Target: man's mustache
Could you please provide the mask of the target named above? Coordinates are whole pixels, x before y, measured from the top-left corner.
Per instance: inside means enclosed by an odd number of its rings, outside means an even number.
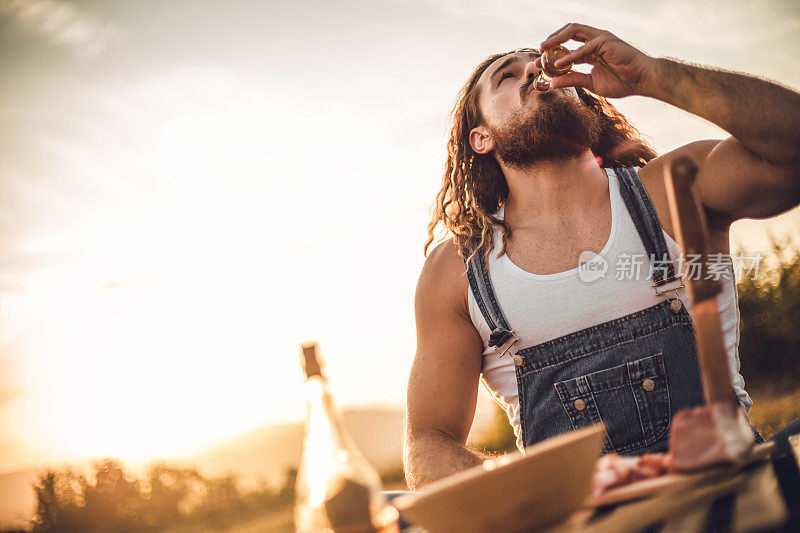
[[[530,88],[533,83],[535,78],[531,75],[529,75],[526,82],[520,87],[520,96],[521,100],[525,100],[528,94]]]
[[[526,100],[530,93],[530,88],[533,84],[535,80],[535,76],[532,74],[530,74],[527,79],[527,80],[520,88],[520,98],[522,101]],[[546,91],[542,91],[541,94],[548,93],[561,89],[549,89]]]

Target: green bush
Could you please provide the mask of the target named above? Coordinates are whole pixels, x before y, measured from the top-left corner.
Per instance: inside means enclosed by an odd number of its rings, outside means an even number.
[[[766,264],[762,264],[757,277],[744,276],[738,284],[739,301],[741,316],[739,351],[743,375],[748,383],[758,389],[767,388],[789,392],[797,389],[800,382],[800,325],[798,321],[800,310],[800,247],[788,237],[781,240],[771,237],[773,251]]]

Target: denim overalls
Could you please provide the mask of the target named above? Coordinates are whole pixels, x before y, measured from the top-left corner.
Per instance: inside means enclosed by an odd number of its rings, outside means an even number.
[[[470,288],[491,332],[488,346],[495,347],[514,360],[518,390],[522,436],[525,447],[565,432],[603,421],[608,432],[603,453],[636,454],[667,451],[671,417],[682,409],[705,404],[691,316],[678,298],[669,298],[648,308],[532,346],[521,347],[503,313],[479,252],[465,267]],[[655,210],[643,185],[632,168],[614,168],[620,185],[620,192],[651,262],[653,285],[657,295],[679,287],[680,279],[676,274]],[[764,442],[754,427],[754,441]]]

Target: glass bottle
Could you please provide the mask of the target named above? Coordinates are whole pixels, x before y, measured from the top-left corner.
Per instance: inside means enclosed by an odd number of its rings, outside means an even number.
[[[571,51],[563,46],[559,45],[544,51],[542,55],[542,69],[534,82],[536,90],[543,91],[547,91],[550,87],[550,82],[552,78],[566,74],[571,71],[573,63],[571,62],[566,64],[561,67],[555,67],[553,64],[556,60],[569,54]]]
[[[295,485],[296,497],[294,515],[296,532],[369,533],[397,533],[398,511],[387,502],[383,494],[380,477],[355,446],[345,426],[340,412],[336,407],[318,356],[316,343],[302,345],[303,363],[306,379],[304,387],[307,409],[303,452]]]

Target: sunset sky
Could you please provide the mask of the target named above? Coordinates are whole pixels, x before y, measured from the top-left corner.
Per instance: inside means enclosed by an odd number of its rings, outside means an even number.
[[[428,213],[441,178],[448,115],[457,92],[477,63],[490,53],[537,44],[568,21],[608,29],[645,52],[760,75],[800,89],[800,3],[787,1],[460,1],[136,1],[0,0],[0,472],[49,461],[112,455],[133,459],[181,453],[212,441],[270,423],[299,419],[303,413],[298,344],[316,338],[341,404],[402,406],[414,349],[413,294],[422,263]],[[652,98],[632,97],[612,101],[661,153],[698,139],[723,139],[729,134],[707,122]],[[797,234],[800,213],[796,210],[769,221],[739,221],[731,239],[751,252],[768,252],[767,232]]]

